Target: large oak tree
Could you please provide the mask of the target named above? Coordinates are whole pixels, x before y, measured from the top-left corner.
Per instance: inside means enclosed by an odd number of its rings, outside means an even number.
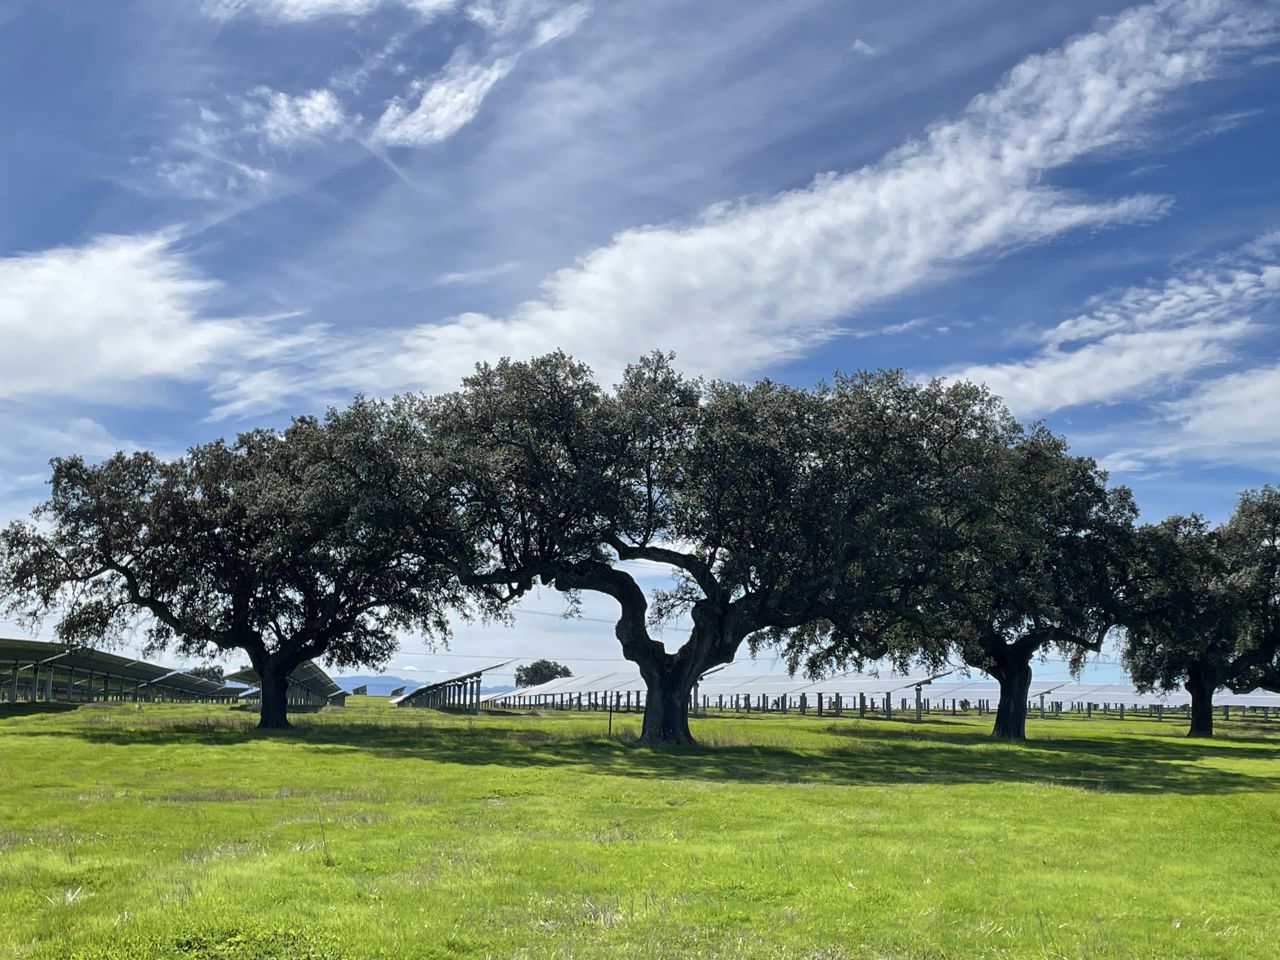
[[[258,431],[192,448],[183,456],[166,461],[150,453],[119,454],[93,465],[76,456],[54,461],[50,496],[29,522],[16,522],[0,533],[0,578],[11,612],[34,621],[54,612],[61,640],[88,645],[112,644],[143,630],[149,652],[170,648],[199,659],[244,650],[261,679],[261,728],[287,727],[287,677],[303,661],[321,658],[338,667],[381,665],[395,651],[397,630],[415,628],[437,638],[448,632],[447,611],[462,602],[450,557],[401,535],[383,464],[373,456],[368,423],[359,407],[326,420],[299,418],[284,432]],[[447,501],[419,505],[414,517],[421,529],[434,528],[436,545],[453,544]]]
[[[937,668],[958,662],[993,675],[1001,688],[992,736],[1023,740],[1033,660],[1051,650],[1062,652],[1077,669],[1090,652],[1098,652],[1121,618],[1120,597],[1135,508],[1126,488],[1111,488],[1091,460],[1069,455],[1064,441],[1039,426],[1025,432],[997,405],[968,423],[953,442],[939,447],[935,460],[917,465],[912,481],[925,497],[895,523],[909,569],[919,574],[903,604],[853,609],[847,619],[816,622],[780,638],[794,668],[803,664],[811,675],[864,659],[888,657],[903,668],[916,661]]]
[[[1230,522],[1215,528],[1198,515],[1175,516],[1139,529],[1128,608],[1124,662],[1137,687],[1148,690],[1185,689],[1191,696],[1190,737],[1213,736],[1213,696],[1219,686],[1241,691],[1261,686],[1280,690],[1280,490],[1270,486],[1243,494]]]
[[[388,427],[407,503],[416,500],[420,462],[449,465],[458,514],[480,562],[458,572],[460,580],[503,603],[546,583],[575,599],[586,590],[610,596],[620,608],[615,631],[625,657],[637,664],[648,689],[641,740],[651,743],[690,743],[688,714],[691,689],[707,670],[732,661],[746,639],[763,632],[795,630],[818,618],[845,618],[908,603],[912,588],[927,581],[928,571],[917,564],[918,544],[907,544],[913,518],[931,493],[920,480],[948,445],[962,446],[970,429],[992,420],[992,397],[971,385],[913,384],[899,373],[857,375],[811,392],[764,381],[752,385],[688,380],[674,371],[667,357],[653,355],[632,366],[614,391],[603,391],[585,367],[560,353],[531,360],[484,365],[454,394],[433,398],[402,397],[382,408],[389,419],[412,427]],[[691,623],[685,643],[669,651],[650,629],[680,615]],[[675,572],[672,588],[647,593],[637,573],[639,562]]]

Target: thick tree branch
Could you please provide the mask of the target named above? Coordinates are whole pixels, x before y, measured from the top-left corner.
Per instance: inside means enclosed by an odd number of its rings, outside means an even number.
[[[636,662],[649,661],[667,656],[665,648],[649,635],[646,620],[648,602],[644,592],[630,575],[599,561],[580,561],[559,566],[552,577],[552,584],[562,592],[589,590],[602,593],[614,598],[620,607],[620,615],[615,627],[615,633],[627,658]]]
[[[685,571],[709,598],[719,594],[721,587],[710,566],[697,556],[672,549],[649,545],[631,545],[614,535],[607,535],[603,541],[614,550],[622,561],[646,560],[676,567]]]

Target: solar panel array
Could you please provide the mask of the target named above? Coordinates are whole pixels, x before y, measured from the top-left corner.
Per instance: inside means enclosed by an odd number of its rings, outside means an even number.
[[[81,646],[30,640],[0,638],[0,697],[10,702],[21,700],[60,700],[73,702],[104,700],[165,700],[210,701],[235,699],[238,690],[223,683],[187,674],[169,667]]]
[[[327,704],[338,706],[344,705],[348,692],[337,684],[318,664],[309,660],[302,663],[293,670],[288,679],[288,703],[292,706],[317,706]],[[249,667],[227,676],[228,680],[254,685],[260,684],[260,676],[253,668]],[[260,689],[254,689],[242,694],[241,698],[252,701],[260,698]]]
[[[440,681],[419,687],[405,694],[402,687],[399,694],[392,694],[391,703],[399,707],[425,707],[462,709],[473,712],[478,710],[484,699],[481,694],[481,682],[484,674],[507,665],[513,661],[507,660],[480,669],[458,674]]]
[[[706,674],[696,689],[695,706],[704,709],[788,709],[816,707],[820,702],[848,707],[865,701],[872,709],[883,709],[888,701],[915,703],[917,686],[930,707],[967,704],[994,704],[999,698],[999,683],[984,675],[973,678],[957,678],[950,674],[886,674],[878,676],[851,673],[818,680],[793,677],[785,674],[726,677],[720,674]],[[602,674],[559,678],[540,685],[484,695],[482,702],[495,706],[542,706],[591,707],[606,705],[642,707],[646,686],[636,669]],[[1079,683],[1060,680],[1032,681],[1027,699],[1034,704],[1044,697],[1046,704],[1090,706],[1181,707],[1190,704],[1190,695],[1182,691],[1142,693],[1132,685]],[[1280,694],[1259,690],[1236,694],[1224,688],[1215,694],[1215,705],[1280,709]]]

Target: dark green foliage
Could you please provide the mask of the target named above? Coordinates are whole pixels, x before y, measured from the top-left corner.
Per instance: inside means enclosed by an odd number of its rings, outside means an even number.
[[[1192,695],[1193,713],[1191,736],[1213,736],[1212,695],[1222,685],[1241,691],[1261,685],[1275,690],[1280,684],[1280,489],[1268,486],[1243,494],[1230,522],[1213,529],[1201,516],[1176,516],[1138,530],[1126,621],[1125,667],[1141,689],[1171,690],[1183,687]]]
[[[601,390],[585,367],[562,354],[480,367],[457,393],[437,399],[403,398],[382,407],[388,437],[409,438],[394,451],[411,503],[416,479],[437,464],[454,478],[450,485],[475,563],[459,577],[500,604],[520,596],[540,583],[554,585],[573,601],[582,590],[604,593],[620,604],[615,633],[626,657],[638,665],[649,690],[644,740],[688,743],[687,709],[691,688],[707,670],[732,660],[748,637],[802,631],[819,619],[857,629],[860,639],[914,607],[937,567],[936,525],[920,520],[945,495],[969,505],[976,495],[967,460],[989,456],[992,441],[1018,429],[996,399],[973,385],[915,384],[900,373],[859,374],[811,392],[766,381],[750,385],[689,380],[672,370],[669,356],[651,355],[631,367],[612,394]],[[638,561],[665,565],[676,574],[673,587],[648,598],[625,565]],[[650,624],[679,616],[693,621],[687,642],[671,654],[649,634]]]
[[[1226,526],[1224,538],[1232,559],[1232,577],[1243,609],[1240,645],[1251,653],[1230,685],[1237,689],[1247,689],[1259,686],[1280,693],[1280,486],[1266,485],[1259,489],[1242,493],[1235,512]]]
[[[222,682],[224,678],[224,672],[222,667],[217,664],[207,664],[184,671],[192,676],[217,682]]]
[[[957,661],[992,674],[1001,684],[1001,696],[993,734],[1018,740],[1025,735],[1025,712],[1033,659],[1048,649],[1060,650],[1079,668],[1088,652],[1098,651],[1121,617],[1117,591],[1128,551],[1135,508],[1126,488],[1110,489],[1091,459],[1069,456],[1065,442],[1041,427],[1024,432],[993,397],[965,408],[936,395],[933,416],[926,407],[905,419],[918,432],[886,448],[902,450],[898,489],[874,523],[882,532],[869,531],[862,543],[875,543],[881,569],[870,581],[884,591],[879,602],[850,605],[843,618],[821,619],[779,637],[794,668],[803,664],[811,675],[887,655],[903,668],[916,661],[938,669]],[[857,558],[852,570],[866,566]]]
[[[338,667],[379,666],[395,651],[397,630],[416,628],[435,638],[447,634],[447,611],[461,602],[447,557],[421,549],[426,536],[408,540],[396,532],[397,507],[357,409],[323,420],[302,417],[281,433],[263,430],[196,447],[171,462],[149,453],[118,454],[94,466],[77,457],[54,460],[50,499],[35,511],[35,523],[13,523],[0,535],[1,577],[9,611],[31,620],[59,611],[58,635],[65,641],[101,646],[131,635],[142,613],[150,651],[173,648],[185,656],[208,657],[243,649],[262,679],[262,726],[285,726],[285,678],[300,662],[321,657]],[[448,515],[443,504],[432,513],[420,506],[415,518],[421,526],[447,527]],[[453,538],[439,532],[432,549]]]
[[[573,676],[570,668],[557,662],[546,659],[540,659],[528,664],[517,667],[515,674],[516,687],[528,687],[543,684],[555,679]]]

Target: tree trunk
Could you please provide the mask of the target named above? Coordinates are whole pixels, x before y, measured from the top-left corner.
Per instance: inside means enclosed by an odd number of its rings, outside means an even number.
[[[695,743],[689,728],[688,719],[692,688],[698,677],[698,671],[690,671],[673,662],[674,658],[667,657],[668,663],[655,662],[641,665],[641,673],[647,689],[642,731],[638,742],[648,745],[691,745]]]
[[[709,569],[694,558],[686,558],[706,589],[715,594],[693,603],[690,616],[695,624],[689,639],[674,655],[667,652],[661,643],[650,638],[646,622],[648,600],[631,574],[594,561],[569,565],[555,572],[553,583],[559,591],[595,590],[613,597],[622,609],[614,630],[626,658],[638,666],[647,691],[640,743],[651,746],[694,745],[688,722],[692,689],[706,670],[718,665],[730,663],[744,638],[763,625],[754,621],[744,625],[727,592],[719,590]],[[614,546],[623,559],[649,559],[643,551],[618,544]],[[669,551],[658,550],[655,559],[668,563]]]
[[[1029,659],[1011,659],[998,667],[993,672],[1000,684],[1000,697],[992,736],[999,739],[1024,740],[1027,711],[1027,700],[1032,677],[1032,670]]]
[[[1216,684],[1215,679],[1209,671],[1192,669],[1189,674],[1185,687],[1191,697],[1191,721],[1188,737],[1199,738],[1213,738],[1213,696]]]
[[[260,679],[260,720],[257,729],[285,729],[290,727],[287,714],[288,670],[264,666],[258,668]]]

